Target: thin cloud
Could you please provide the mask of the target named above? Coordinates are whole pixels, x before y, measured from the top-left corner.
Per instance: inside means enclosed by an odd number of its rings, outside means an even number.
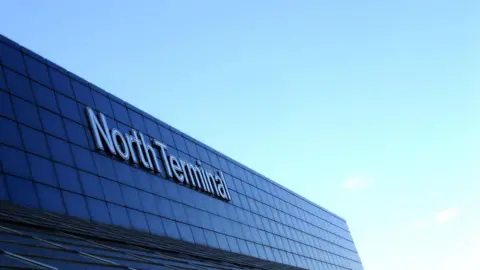
[[[435,219],[437,222],[438,223],[444,223],[450,220],[458,215],[459,211],[457,208],[448,208],[444,210],[434,214],[435,218]]]
[[[343,188],[348,189],[359,189],[364,188],[370,184],[370,183],[367,179],[358,177],[348,177],[343,183]]]

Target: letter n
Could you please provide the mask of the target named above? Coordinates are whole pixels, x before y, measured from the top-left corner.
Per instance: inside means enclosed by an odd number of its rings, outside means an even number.
[[[101,150],[105,150],[103,143],[104,141],[107,146],[108,150],[115,155],[116,151],[109,131],[107,122],[105,117],[102,113],[98,113],[100,117],[100,122],[95,113],[90,107],[86,107],[87,116],[91,130],[94,136],[94,139],[97,149]]]

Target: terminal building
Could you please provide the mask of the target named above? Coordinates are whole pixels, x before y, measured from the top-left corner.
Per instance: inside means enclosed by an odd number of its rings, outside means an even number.
[[[0,34],[0,269],[276,269],[363,270],[362,264],[345,220],[238,162],[57,65]]]

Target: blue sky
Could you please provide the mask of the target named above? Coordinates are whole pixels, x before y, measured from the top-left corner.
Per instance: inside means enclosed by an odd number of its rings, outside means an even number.
[[[480,30],[480,2],[475,0],[307,1],[84,1],[46,1],[3,1],[1,5],[0,32],[10,38],[258,171],[347,219],[366,270],[480,269],[480,196]]]

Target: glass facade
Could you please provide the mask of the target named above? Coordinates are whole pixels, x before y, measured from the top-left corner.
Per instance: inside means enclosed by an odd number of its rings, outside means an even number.
[[[363,269],[361,262],[345,220],[326,210],[150,115],[6,38],[0,35],[0,200],[59,214],[72,216],[98,223],[112,225],[250,256],[265,260],[308,269]],[[169,153],[192,164],[200,160],[205,171],[222,171],[231,198],[230,202],[195,190],[167,177],[165,172],[154,173],[102,151],[97,150],[85,111],[86,106],[105,115],[109,127],[128,132],[133,128],[151,139],[157,139],[167,145]]]

